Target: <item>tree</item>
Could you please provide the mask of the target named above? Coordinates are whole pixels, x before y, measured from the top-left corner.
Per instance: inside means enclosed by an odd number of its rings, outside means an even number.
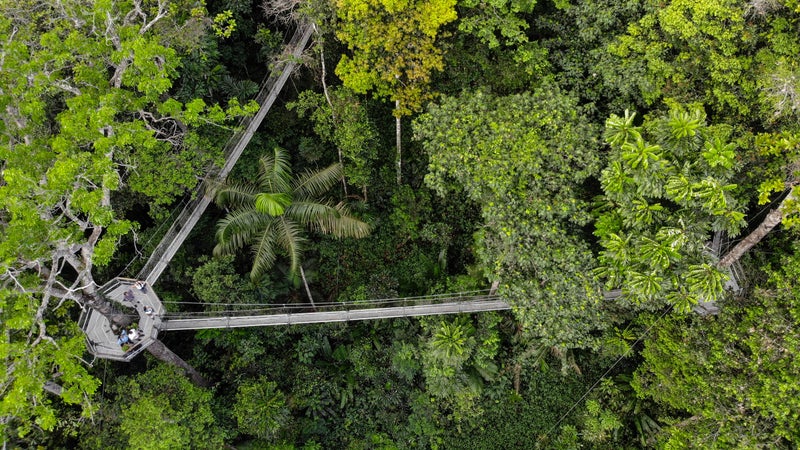
[[[219,127],[233,114],[245,112],[235,101],[228,110],[196,99],[183,104],[168,95],[180,65],[180,52],[194,45],[204,29],[204,10],[156,1],[97,2],[89,0],[67,0],[59,2],[28,0],[0,3],[0,34],[3,43],[0,52],[0,158],[3,162],[0,201],[0,310],[4,329],[3,356],[8,370],[1,375],[0,394],[3,398],[0,425],[4,433],[13,428],[22,435],[36,425],[46,431],[56,426],[55,402],[42,397],[44,383],[56,381],[63,387],[61,398],[67,404],[82,404],[90,414],[90,399],[98,384],[80,363],[83,352],[79,330],[70,321],[72,307],[95,308],[119,324],[129,319],[115,311],[111,303],[98,295],[93,269],[109,264],[120,239],[137,227],[112,206],[112,194],[126,187],[158,204],[168,203],[196,181],[197,171],[209,161],[210,155],[192,146],[200,141],[198,129],[205,126]],[[173,362],[183,361],[161,344],[150,348]],[[147,181],[156,174],[159,182]]]
[[[110,423],[103,423],[103,427],[115,427],[127,440],[126,448],[137,449],[205,448],[220,448],[222,444],[222,437],[211,408],[212,391],[195,386],[182,376],[172,366],[160,365],[141,374],[130,377],[119,377],[111,388],[115,396],[114,401],[103,406],[115,412],[103,416],[109,418]]]
[[[423,329],[431,333],[421,347],[422,371],[426,381],[425,390],[438,400],[437,405],[440,411],[447,414],[452,421],[457,424],[481,414],[482,410],[478,404],[483,388],[484,382],[494,381],[498,376],[499,369],[494,360],[499,350],[500,342],[497,326],[501,318],[495,314],[479,314],[474,322],[469,316],[458,317],[454,320],[438,320],[422,321]]]
[[[192,291],[199,300],[207,304],[207,310],[218,311],[229,311],[233,309],[243,309],[252,308],[247,304],[259,303],[259,293],[246,277],[236,272],[233,262],[234,258],[232,255],[216,258],[200,258],[201,265],[191,273],[192,283]]]
[[[236,396],[236,402],[233,409],[239,428],[243,432],[257,437],[261,439],[272,439],[288,421],[289,413],[283,393],[278,389],[276,383],[269,381],[264,377],[260,377],[259,379],[245,382],[239,386]]]
[[[601,176],[603,192],[595,233],[604,249],[598,258],[600,263],[597,273],[606,280],[606,289],[621,288],[625,298],[635,304],[648,304],[647,308],[661,308],[665,301],[686,312],[700,300],[712,301],[720,298],[727,275],[718,269],[706,243],[711,240],[713,232],[726,232],[735,236],[744,224],[743,206],[734,194],[738,186],[732,182],[735,172],[735,144],[729,143],[730,127],[708,126],[705,122],[705,114],[699,109],[685,110],[675,105],[668,116],[646,120],[642,127],[634,125],[635,115],[627,112],[624,117],[613,115],[606,123],[606,140],[611,146],[608,163]]]
[[[350,237],[357,238],[365,237],[370,231],[369,225],[351,216],[344,203],[334,203],[320,199],[341,177],[342,165],[336,164],[315,172],[310,171],[293,179],[286,152],[276,146],[274,154],[261,157],[258,185],[228,183],[217,190],[216,201],[220,206],[233,208],[231,212],[219,222],[216,235],[218,243],[214,250],[215,255],[231,254],[246,246],[251,246],[253,264],[250,275],[252,281],[256,283],[273,265],[280,250],[290,259],[290,274],[301,274],[310,302],[314,303],[301,263],[301,254],[307,241],[301,230],[307,228],[340,238]]]
[[[353,92],[344,87],[329,90],[327,103],[322,94],[306,91],[300,94],[298,100],[286,106],[297,111],[300,117],[309,116],[314,124],[314,131],[322,140],[336,146],[343,169],[345,182],[360,187],[365,201],[367,200],[367,189],[372,179],[372,164],[377,159],[378,133],[368,115],[364,103],[358,100]]]
[[[527,43],[528,39],[525,33],[530,24],[523,15],[532,12],[537,2],[536,0],[507,0],[499,1],[461,0],[458,5],[465,10],[459,21],[459,30],[476,36],[490,48],[494,49],[502,45],[518,45]]]
[[[729,301],[717,316],[704,318],[696,315],[683,318],[674,316],[656,325],[642,352],[644,362],[637,371],[633,384],[639,394],[677,410],[661,438],[664,448],[793,448],[800,439],[800,379],[799,342],[795,331],[799,325],[800,312],[796,300],[800,290],[798,283],[798,247],[794,244],[790,253],[783,256],[779,263],[780,269],[767,269],[770,281],[756,288],[748,297]]]
[[[376,97],[387,97],[395,102],[397,156],[396,160],[397,184],[401,183],[402,164],[401,155],[401,118],[421,108],[432,96],[428,89],[432,72],[443,68],[441,50],[435,46],[440,27],[456,19],[455,0],[399,0],[393,1],[355,0],[336,0],[336,14],[341,21],[337,27],[337,36],[353,52],[352,56],[343,55],[335,70],[347,88],[361,94],[373,90]]]
[[[616,58],[618,77],[623,83],[635,73],[636,96],[651,104],[666,96],[684,102],[700,101],[715,108],[721,114],[737,116],[749,114],[756,104],[757,92],[756,76],[752,70],[753,55],[750,50],[758,42],[757,35],[746,22],[744,3],[735,0],[709,1],[672,0],[666,4],[654,1],[645,2],[645,14],[640,20],[629,25],[626,34],[619,36],[607,49]]]
[[[425,183],[443,196],[452,191],[464,191],[481,209],[484,224],[475,234],[476,256],[486,278],[502,281],[498,293],[509,301],[527,333],[540,339],[545,346],[589,346],[593,341],[591,331],[602,324],[599,309],[599,290],[589,274],[594,265],[591,253],[578,228],[590,219],[580,183],[595,172],[599,165],[595,146],[597,130],[584,119],[573,97],[548,84],[530,93],[501,97],[481,92],[465,93],[458,97],[444,97],[438,105],[433,105],[414,124],[415,135],[429,156],[429,171]]]

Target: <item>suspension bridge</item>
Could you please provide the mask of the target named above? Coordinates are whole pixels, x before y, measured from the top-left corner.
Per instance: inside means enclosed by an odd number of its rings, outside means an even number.
[[[100,295],[120,305],[137,320],[130,335],[112,325],[107,317],[92,309],[84,310],[78,325],[85,331],[88,350],[97,357],[122,361],[129,361],[143,351],[158,338],[159,332],[216,328],[232,328],[339,322],[506,310],[511,307],[495,295],[497,282],[489,290],[391,299],[380,299],[349,304],[337,303],[317,304],[313,311],[309,311],[309,305],[236,305],[244,309],[195,313],[168,313],[153,287],[214,197],[214,187],[225,180],[277,98],[297,64],[314,30],[314,24],[299,24],[292,37],[285,47],[282,58],[273,68],[268,78],[263,82],[255,99],[260,105],[258,112],[252,117],[243,119],[224,147],[225,162],[223,166],[210,168],[205,178],[197,186],[191,199],[182,203],[182,208],[135,278],[117,277],[100,288]]]
[[[487,290],[389,299],[379,299],[350,303],[317,303],[314,311],[308,311],[309,305],[268,305],[262,309],[247,309],[243,311],[234,311],[166,314],[161,320],[160,330],[192,330],[214,328],[229,328],[343,322],[394,318],[493,311],[510,309],[509,305],[501,299],[491,290]],[[251,305],[240,305],[246,307]]]
[[[98,290],[102,296],[122,306],[136,319],[134,338],[126,337],[110,323],[107,317],[92,309],[84,311],[78,323],[86,334],[88,348],[96,357],[125,361],[129,361],[158,339],[158,332],[220,328],[256,327],[385,319],[393,318],[508,310],[511,306],[496,295],[497,281],[488,290],[390,299],[379,299],[353,303],[322,303],[311,310],[310,305],[232,305],[238,309],[187,313],[168,312],[153,287],[212,200],[215,186],[225,180],[275,101],[297,64],[314,30],[313,24],[299,24],[284,50],[283,56],[263,83],[255,99],[261,107],[254,116],[243,120],[224,148],[225,162],[223,166],[210,168],[205,178],[197,186],[191,200],[184,202],[182,209],[158,244],[152,250],[148,259],[135,278],[116,277]],[[714,314],[719,308],[712,302],[702,302],[695,308],[699,314]],[[718,256],[723,244],[721,235],[717,234],[710,246],[710,252]],[[612,290],[602,295],[607,301],[622,296],[622,290]],[[736,266],[728,288],[738,290]]]

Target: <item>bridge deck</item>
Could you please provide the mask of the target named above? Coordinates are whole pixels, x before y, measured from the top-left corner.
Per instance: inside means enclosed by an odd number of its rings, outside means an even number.
[[[272,314],[266,315],[217,317],[182,319],[172,319],[164,318],[159,326],[160,330],[195,330],[199,329],[252,327],[354,321],[431,315],[454,314],[504,310],[511,309],[507,303],[494,297],[488,297],[472,300],[421,305],[360,309],[341,311],[331,311]]]
[[[148,287],[143,290],[135,289],[134,285],[137,280],[121,278],[116,278],[102,287],[99,293],[104,297],[134,311],[137,317],[133,319],[141,333],[141,337],[136,341],[124,347],[120,346],[117,341],[120,330],[113,327],[108,318],[97,311],[92,309],[87,310],[82,316],[79,324],[86,334],[88,348],[93,355],[102,358],[124,361],[129,361],[157,339],[158,328],[160,324],[160,317],[165,312],[158,297],[154,291]],[[145,307],[152,308],[152,314],[145,314]],[[128,290],[133,296],[129,299],[124,296]]]

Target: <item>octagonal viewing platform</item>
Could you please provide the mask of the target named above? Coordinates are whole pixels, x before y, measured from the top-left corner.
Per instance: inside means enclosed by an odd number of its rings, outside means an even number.
[[[135,328],[139,335],[137,339],[131,339],[126,343],[120,343],[120,335],[123,330],[112,324],[107,317],[96,310],[89,308],[81,314],[79,325],[85,332],[89,351],[96,357],[121,361],[129,361],[144,350],[157,339],[159,325],[165,309],[151,286],[147,285],[142,289],[134,287],[139,280],[126,278],[115,278],[104,285],[98,291],[101,296],[122,306],[123,311],[134,315],[131,325],[136,324]]]

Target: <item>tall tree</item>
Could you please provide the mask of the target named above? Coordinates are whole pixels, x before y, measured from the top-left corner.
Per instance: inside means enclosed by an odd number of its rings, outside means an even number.
[[[343,55],[336,69],[337,74],[348,88],[362,94],[372,90],[377,97],[388,98],[395,102],[396,136],[396,183],[401,184],[402,173],[401,132],[401,118],[419,110],[432,95],[428,88],[433,70],[443,70],[441,50],[435,45],[442,26],[456,19],[455,0],[336,0],[336,14],[341,21],[337,28],[337,36],[352,52],[351,56]]]
[[[215,195],[219,206],[232,208],[231,212],[219,222],[216,235],[218,243],[214,250],[217,255],[233,253],[249,245],[252,251],[253,263],[250,275],[254,283],[273,267],[279,251],[289,257],[291,274],[301,274],[310,302],[314,302],[302,266],[301,255],[307,240],[303,235],[304,228],[342,238],[349,237],[358,238],[365,237],[370,231],[369,225],[351,216],[345,204],[341,202],[335,204],[322,198],[325,193],[342,178],[342,165],[336,164],[315,172],[309,171],[297,177],[293,176],[285,150],[276,147],[273,155],[264,156],[259,162],[258,185],[229,183],[220,187]]]
[[[109,264],[120,238],[132,230],[136,224],[119,216],[112,205],[112,193],[126,187],[151,199],[155,204],[168,202],[195,182],[197,171],[211,156],[191,145],[200,141],[196,128],[208,124],[221,125],[228,115],[220,106],[208,107],[200,98],[185,104],[170,98],[169,91],[180,64],[179,52],[195,45],[205,26],[204,10],[165,1],[134,0],[111,2],[86,0],[44,1],[0,2],[0,158],[3,162],[0,190],[0,309],[4,331],[1,352],[8,368],[0,376],[0,428],[18,435],[31,431],[34,424],[47,431],[56,424],[55,402],[43,397],[45,381],[60,382],[63,401],[88,407],[97,384],[81,363],[80,331],[69,320],[72,305],[96,308],[113,320],[126,320],[115,313],[109,302],[98,295],[92,269]],[[178,357],[163,346],[161,356]],[[230,112],[243,112],[239,105],[232,102]],[[146,182],[157,173],[159,182]]]
[[[502,281],[498,293],[511,303],[525,330],[547,346],[589,346],[593,340],[590,333],[602,323],[599,310],[599,290],[592,278],[593,258],[579,228],[590,219],[580,183],[599,169],[596,147],[598,130],[586,121],[572,96],[562,93],[555,86],[546,85],[530,93],[501,97],[482,92],[466,93],[457,98],[445,97],[415,122],[415,137],[422,141],[430,162],[426,183],[441,195],[461,189],[482,209],[483,227],[475,234],[478,260],[486,278]]]
[[[713,301],[721,296],[726,275],[715,267],[715,261],[706,246],[714,231],[725,231],[735,236],[744,224],[743,206],[733,193],[738,186],[733,182],[736,146],[730,142],[730,127],[712,127],[705,124],[705,114],[699,109],[684,110],[676,105],[667,116],[646,120],[642,127],[635,125],[635,114],[626,112],[624,118],[614,115],[606,122],[606,141],[612,146],[608,163],[600,178],[604,194],[595,232],[604,250],[600,253],[598,274],[604,278],[608,289],[621,288],[626,299],[651,308],[663,307],[663,299],[682,310],[688,310],[700,300]]]

